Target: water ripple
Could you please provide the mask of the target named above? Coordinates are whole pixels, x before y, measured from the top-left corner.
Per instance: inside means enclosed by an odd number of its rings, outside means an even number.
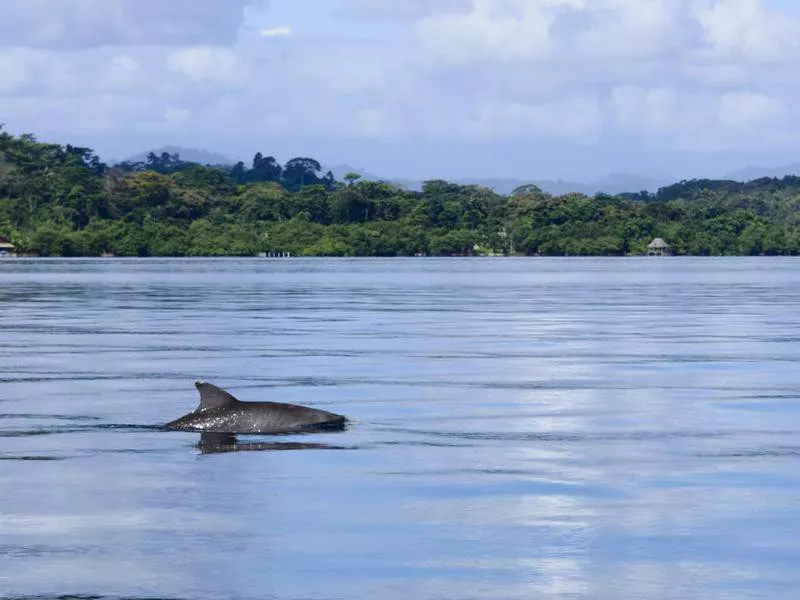
[[[149,259],[0,261],[0,594],[0,600],[313,599],[421,599],[664,600],[795,599],[799,586],[800,410],[800,260],[787,258],[642,260],[632,259],[362,260]],[[244,400],[276,400],[329,408],[355,420],[347,431],[309,436],[240,436],[218,439],[165,431],[161,425],[198,405],[194,379],[218,382]]]

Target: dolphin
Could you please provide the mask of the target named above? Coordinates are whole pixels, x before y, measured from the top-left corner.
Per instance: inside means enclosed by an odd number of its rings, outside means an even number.
[[[344,416],[321,410],[297,405],[272,402],[242,402],[226,391],[214,385],[201,380],[194,383],[200,394],[200,404],[194,411],[166,424],[165,428],[173,430],[233,434],[268,434],[291,433],[320,430],[343,430],[348,420]]]

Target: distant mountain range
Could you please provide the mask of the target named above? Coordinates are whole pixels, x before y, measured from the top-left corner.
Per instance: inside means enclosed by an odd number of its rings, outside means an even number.
[[[136,162],[142,162],[146,161],[148,154],[152,152],[159,156],[165,152],[169,154],[179,154],[182,160],[207,165],[231,165],[236,163],[237,161],[225,155],[202,150],[173,146],[164,146],[164,147],[145,152],[123,159],[123,161],[111,161],[112,164],[125,161]]]
[[[747,167],[733,172],[726,175],[726,178],[736,181],[749,181],[766,177],[773,178],[781,178],[788,175],[800,175],[800,163],[792,163],[783,166],[771,168],[769,167]]]
[[[450,180],[454,183],[465,185],[476,185],[489,188],[502,195],[510,194],[513,190],[522,185],[534,184],[544,191],[556,195],[574,192],[590,195],[600,192],[611,194],[646,191],[656,192],[659,188],[674,182],[622,173],[608,175],[598,180],[586,183],[558,180],[519,179],[505,178],[462,178]],[[349,165],[338,165],[331,167],[327,167],[322,170],[331,170],[337,180],[342,180],[347,173],[354,172],[369,180],[382,180],[391,182],[412,190],[417,190],[421,189],[423,181],[417,180],[380,177]]]
[[[473,177],[450,180],[454,183],[465,185],[476,185],[489,188],[502,195],[507,195],[521,185],[532,184],[553,195],[559,195],[571,192],[593,195],[600,192],[609,194],[634,193],[642,191],[655,192],[660,188],[676,182],[626,173],[613,173],[596,180],[588,182],[540,179],[487,178]],[[178,153],[183,160],[202,164],[223,165],[234,165],[237,160],[225,155],[202,150],[173,146],[166,146],[152,151],[158,155],[164,152],[171,154]],[[747,167],[727,174],[723,178],[736,181],[748,181],[764,177],[781,177],[788,175],[800,174],[800,163],[793,163],[779,167]],[[322,173],[331,171],[337,180],[342,181],[347,173],[354,172],[369,180],[390,182],[411,190],[421,190],[423,180],[382,177],[346,164],[329,166],[323,165]],[[124,159],[135,162],[146,160],[149,151]]]

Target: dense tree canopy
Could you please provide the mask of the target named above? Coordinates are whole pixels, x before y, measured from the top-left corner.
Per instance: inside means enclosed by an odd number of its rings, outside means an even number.
[[[496,254],[558,255],[640,255],[655,236],[667,240],[678,255],[761,255],[800,254],[800,177],[746,182],[699,180],[678,182],[653,194],[642,192],[614,196],[571,194],[554,197],[529,184],[503,197],[486,188],[437,180],[426,182],[418,193],[388,183],[365,180],[352,172],[340,183],[313,158],[297,157],[282,165],[273,157],[257,153],[250,165],[216,166],[185,162],[176,154],[149,155],[145,161],[107,166],[88,148],[41,143],[32,135],[12,136],[0,128],[0,237],[10,238],[20,252],[51,256],[99,255],[104,252],[134,256],[252,255],[261,252],[283,252],[312,256],[378,256]]]

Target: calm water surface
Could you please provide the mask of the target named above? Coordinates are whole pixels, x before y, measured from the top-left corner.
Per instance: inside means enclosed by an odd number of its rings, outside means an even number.
[[[362,599],[777,599],[796,600],[800,586],[800,261],[792,259],[120,260],[0,260],[0,598],[81,594],[113,598]],[[302,403],[346,414],[356,421],[347,432],[273,438],[244,435],[239,452],[201,453],[196,435],[151,428],[190,411],[198,404],[193,381],[199,377],[221,385],[244,400],[277,400]]]

